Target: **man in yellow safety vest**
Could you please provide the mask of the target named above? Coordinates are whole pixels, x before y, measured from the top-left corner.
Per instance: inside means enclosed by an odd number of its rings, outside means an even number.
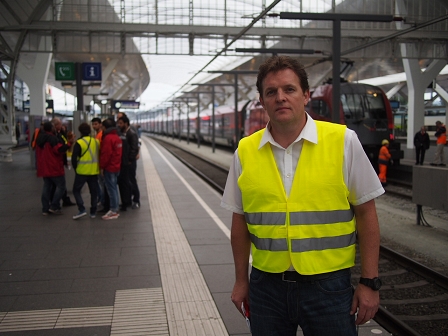
[[[253,335],[296,335],[299,325],[305,336],[356,336],[356,326],[373,319],[378,308],[381,283],[378,274],[379,244],[380,240],[379,227],[374,201],[384,191],[355,133],[344,126],[325,122],[314,121],[305,111],[310,95],[307,75],[302,65],[294,58],[274,55],[260,66],[257,81],[260,100],[270,119],[266,128],[242,139],[234,155],[221,205],[232,212],[231,244],[234,258],[236,278],[231,299],[241,314],[249,318]],[[351,284],[350,269],[355,263],[356,240],[359,242],[361,261],[361,280],[354,293]],[[249,279],[249,259],[251,252],[253,261]]]
[[[90,125],[86,123],[82,123],[78,128],[81,136],[74,145],[72,157],[72,165],[75,170],[76,174],[73,187],[73,192],[79,212],[73,216],[73,219],[77,219],[87,215],[83,200],[81,194],[81,190],[85,183],[88,184],[91,200],[90,217],[95,219],[98,199],[98,176],[100,171],[99,166],[99,141],[91,136],[91,129]]]

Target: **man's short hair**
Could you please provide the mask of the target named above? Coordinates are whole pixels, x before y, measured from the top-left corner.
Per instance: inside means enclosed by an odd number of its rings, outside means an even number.
[[[130,122],[129,118],[125,115],[123,115],[123,116],[118,119],[118,120],[122,120],[125,124],[129,125],[130,123]]]
[[[109,118],[108,118],[103,121],[102,120],[102,125],[107,129],[112,127],[116,127],[116,124],[114,120]]]
[[[443,123],[440,121],[436,121],[436,125],[441,125]]]
[[[62,124],[62,122],[60,118],[56,117],[55,117],[51,120],[52,124],[56,125],[57,124]]]
[[[303,65],[296,59],[288,56],[273,56],[268,58],[264,63],[260,65],[258,74],[257,79],[256,85],[261,97],[263,97],[263,86],[262,88],[263,81],[269,73],[276,72],[287,69],[291,70],[298,76],[303,93],[309,90],[308,76],[305,70]]]
[[[81,134],[81,135],[85,136],[90,134],[91,133],[91,129],[90,125],[84,122],[79,125],[78,129]]]
[[[44,122],[43,127],[44,131],[48,132],[52,132],[53,128],[53,126],[52,122],[46,121],[48,122]]]
[[[91,121],[92,122],[90,123],[97,122],[101,124],[102,122],[100,118],[96,117],[92,119]]]

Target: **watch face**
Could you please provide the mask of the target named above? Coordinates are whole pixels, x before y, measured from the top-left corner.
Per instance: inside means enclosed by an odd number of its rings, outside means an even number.
[[[380,289],[382,285],[382,281],[378,278],[374,278],[373,281],[373,288],[371,289],[378,290]]]

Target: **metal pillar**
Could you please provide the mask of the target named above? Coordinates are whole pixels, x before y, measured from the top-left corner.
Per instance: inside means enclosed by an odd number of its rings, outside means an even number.
[[[332,121],[339,124],[340,104],[340,69],[341,47],[340,48],[341,40],[341,21],[352,21],[375,22],[390,22],[394,20],[393,15],[381,15],[359,14],[349,14],[327,13],[296,13],[280,12],[280,19],[318,20],[328,20],[333,21],[333,52],[331,57],[333,66],[333,76],[332,80],[333,88],[333,95],[332,100],[333,108]]]

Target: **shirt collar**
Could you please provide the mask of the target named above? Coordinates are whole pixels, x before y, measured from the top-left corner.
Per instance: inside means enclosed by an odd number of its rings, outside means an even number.
[[[307,120],[305,125],[301,132],[297,138],[294,143],[298,142],[303,139],[313,143],[317,145],[317,128],[315,123],[308,113],[306,113],[307,117]],[[282,147],[274,140],[269,130],[269,121],[264,133],[261,139],[258,149],[260,149],[268,143],[270,143],[278,147]]]

